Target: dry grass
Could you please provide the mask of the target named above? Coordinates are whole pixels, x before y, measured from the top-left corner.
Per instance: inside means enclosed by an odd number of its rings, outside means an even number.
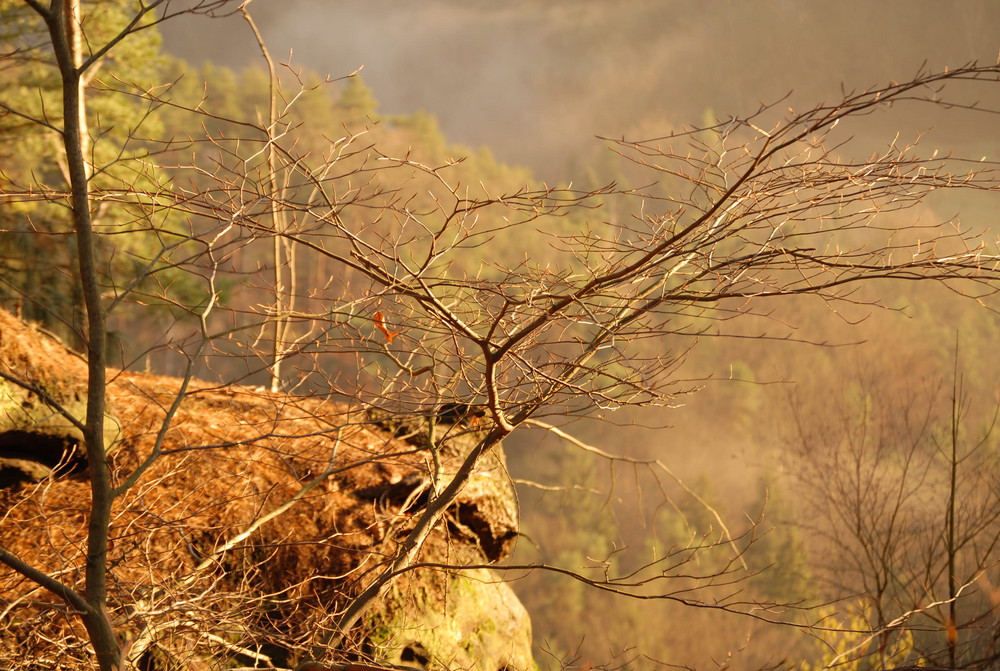
[[[200,381],[192,386],[163,435],[160,456],[133,487],[117,498],[109,543],[111,570],[109,581],[113,622],[146,649],[167,646],[174,656],[183,651],[206,668],[242,649],[277,655],[275,663],[315,645],[347,599],[394,548],[393,532],[405,531],[409,518],[399,500],[378,494],[429,469],[425,451],[378,428],[363,412],[318,398],[301,398],[244,387],[220,388]],[[0,543],[11,552],[82,591],[89,485],[85,471],[0,490]],[[68,668],[89,665],[84,631],[62,603],[5,566],[0,569],[1,659],[12,669],[57,665]],[[109,451],[115,482],[120,483],[153,452],[168,409],[180,390],[179,379],[115,371],[109,385],[108,409],[120,428],[120,439]],[[43,387],[57,399],[79,396],[85,388],[86,369],[80,358],[52,339],[0,311],[0,362],[3,372]],[[513,519],[494,521],[495,533],[510,535]],[[284,511],[255,529],[260,519]],[[301,497],[290,508],[282,509],[295,496]]]

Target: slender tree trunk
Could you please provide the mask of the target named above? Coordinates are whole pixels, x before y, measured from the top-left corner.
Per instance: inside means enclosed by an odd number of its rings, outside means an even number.
[[[956,508],[958,481],[957,476],[959,461],[958,449],[960,424],[962,420],[962,383],[959,371],[959,357],[958,342],[956,336],[955,357],[953,377],[953,388],[951,410],[951,425],[949,465],[950,469],[946,517],[947,585],[949,602],[946,629],[949,663],[951,667],[956,667],[957,661],[958,634],[957,623],[957,577],[956,560],[957,556],[956,533]]]
[[[62,81],[63,97],[63,140],[71,185],[71,205],[79,268],[79,279],[87,315],[88,391],[84,438],[89,469],[92,496],[88,532],[85,577],[85,598],[89,608],[81,614],[102,671],[114,671],[121,666],[120,650],[108,616],[107,601],[107,546],[113,497],[104,441],[106,382],[106,316],[99,283],[97,241],[93,226],[89,188],[90,168],[88,164],[89,140],[86,121],[80,28],[80,0],[54,0],[45,16]]]
[[[269,81],[267,135],[267,161],[268,171],[263,185],[270,204],[273,240],[274,274],[273,341],[270,388],[272,392],[279,392],[282,386],[281,371],[283,359],[286,354],[286,344],[290,322],[288,314],[294,309],[295,277],[296,272],[294,250],[282,236],[287,230],[287,219],[279,203],[284,188],[279,183],[279,168],[275,140],[278,133],[277,125],[279,120],[277,106],[279,81],[274,62],[267,48],[262,35],[248,10],[251,0],[246,0],[239,8],[253,33],[268,69]]]

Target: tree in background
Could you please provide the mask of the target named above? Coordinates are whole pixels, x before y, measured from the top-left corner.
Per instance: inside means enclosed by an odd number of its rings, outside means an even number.
[[[114,164],[133,168],[134,179],[105,186],[98,178],[110,171],[88,151],[85,79],[106,58],[174,12],[166,0],[124,13],[104,39],[88,32],[87,6],[56,0],[48,7],[26,0],[54,53],[63,103],[59,119],[36,117],[16,96],[2,101],[4,111],[60,136],[69,183],[5,186],[5,199],[69,211],[78,285],[86,308],[87,410],[84,421],[52,403],[83,432],[91,489],[84,585],[61,580],[0,547],[0,562],[62,599],[82,619],[102,670],[111,671],[130,661],[113,624],[112,609],[126,609],[133,594],[108,595],[108,546],[112,504],[142,483],[159,457],[158,446],[135,464],[116,464],[105,448],[108,313],[155,303],[189,314],[192,326],[144,347],[168,347],[185,361],[180,389],[166,408],[160,435],[165,435],[196,371],[226,385],[263,373],[284,356],[287,387],[323,389],[395,420],[431,415],[420,450],[427,460],[427,500],[381,541],[377,562],[356,579],[311,641],[341,656],[357,646],[356,627],[401,576],[413,570],[422,547],[445,520],[463,489],[511,434],[531,425],[561,432],[544,419],[580,417],[632,407],[667,406],[696,386],[677,372],[690,343],[741,316],[766,317],[772,300],[816,295],[834,306],[853,303],[855,286],[886,279],[960,281],[960,290],[984,296],[997,276],[997,258],[975,233],[930,223],[909,231],[881,229],[882,215],[915,204],[934,190],[996,190],[996,168],[895,143],[864,161],[841,156],[840,128],[902,104],[966,105],[944,96],[949,84],[996,85],[1000,67],[970,66],[846,96],[838,103],[787,115],[767,107],[750,116],[658,138],[613,143],[623,156],[663,178],[663,185],[643,191],[609,187],[584,191],[529,185],[508,189],[465,173],[459,156],[435,163],[366,143],[367,128],[328,129],[321,152],[301,143],[291,110],[312,87],[304,82],[284,95],[284,109],[258,118],[222,119],[201,104],[175,104],[175,109],[224,129],[195,142],[211,149],[210,157],[153,168],[125,153],[136,132],[122,140]],[[726,563],[691,582],[679,572],[701,544],[620,570],[610,561],[598,577],[562,569],[594,589],[771,620],[758,611],[776,605],[739,591],[701,593],[699,584],[736,583],[748,574],[739,537],[727,532],[702,544],[729,552]],[[297,287],[260,279],[267,262],[280,265],[280,253],[256,254],[261,245],[297,251],[300,268],[324,267],[325,281]],[[446,407],[459,415],[453,425],[476,424],[475,439],[451,470],[442,468],[446,447],[432,419]],[[159,244],[124,278],[111,264],[114,236],[155,238]],[[633,218],[568,227],[602,199],[615,196],[633,204]],[[171,102],[157,87],[116,86],[109,93],[155,108]],[[204,291],[196,303],[165,279],[164,269],[194,277]],[[93,214],[105,201],[121,208],[125,228],[96,226]],[[250,524],[254,529],[297,504],[305,487]],[[173,136],[160,139],[162,151],[179,150],[188,140]],[[213,11],[227,3],[206,1],[177,11]],[[213,562],[246,538],[240,534],[214,551]],[[31,381],[5,374],[6,381],[44,395]],[[159,225],[167,213],[184,223],[170,232]],[[226,297],[220,288],[224,278],[244,286]],[[348,112],[357,113],[360,88],[354,83]],[[277,340],[267,337],[275,323],[287,324]],[[279,288],[295,300],[273,301]],[[333,473],[332,463],[308,488]]]
[[[853,371],[853,382],[819,406],[803,401],[804,390],[791,403],[795,430],[789,440],[795,445],[793,473],[803,524],[826,599],[844,599],[843,616],[853,621],[852,644],[837,650],[830,664],[850,662],[858,668],[885,668],[907,664],[956,668],[994,663],[997,658],[994,590],[1000,538],[1000,502],[996,485],[996,407],[983,409],[982,400],[973,406],[964,386],[956,355],[951,390],[944,381],[924,387],[905,382],[893,365],[883,364]],[[894,362],[913,377],[930,363],[903,359]]]
[[[9,235],[4,235],[4,293],[6,300],[20,302],[24,316],[41,321],[79,344],[85,308],[76,265],[71,221],[66,209],[47,201],[18,195],[46,189],[68,192],[71,186],[70,166],[62,150],[58,117],[63,105],[61,80],[50,49],[46,48],[47,30],[25,2],[2,2],[4,64],[3,97],[8,108],[0,122],[5,151],[0,160],[6,195],[3,213]],[[131,35],[126,47],[99,54],[80,75],[81,92],[86,100],[81,116],[83,149],[93,185],[106,191],[125,190],[141,183],[143,191],[153,192],[160,176],[150,169],[152,158],[142,138],[159,135],[162,128],[149,107],[122,93],[122,89],[146,90],[161,77],[160,39],[154,27]],[[107,261],[98,268],[104,282],[126,282],[157,255],[159,244],[148,232],[150,222],[129,224],[129,203],[96,202],[92,216],[95,225],[110,233],[99,238]],[[102,44],[112,40],[133,11],[125,2],[90,3],[84,11],[86,38]]]

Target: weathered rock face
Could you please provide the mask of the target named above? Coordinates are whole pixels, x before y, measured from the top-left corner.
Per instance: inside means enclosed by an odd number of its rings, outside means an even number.
[[[83,422],[86,411],[86,364],[51,338],[45,337],[3,312],[0,316],[0,351],[3,355],[2,371],[6,377],[0,380],[0,488],[23,480],[37,481],[53,473],[64,474],[83,468],[83,454],[79,447],[83,434],[65,414]],[[113,445],[118,439],[118,425],[109,417],[106,434],[106,444]],[[42,399],[47,396],[59,404],[64,412],[60,413]],[[20,380],[36,390],[30,391],[9,378]]]
[[[535,668],[531,655],[531,629],[528,614],[509,586],[492,571],[481,567],[457,573],[427,572],[414,581],[402,581],[394,586],[386,600],[369,620],[368,646],[373,656],[388,663],[431,669],[495,669],[499,671]]]
[[[129,660],[141,669],[213,669],[227,666],[288,666],[317,651],[327,661],[354,656],[430,669],[532,670],[529,619],[513,593],[485,565],[506,556],[517,534],[517,509],[500,453],[485,461],[431,537],[419,562],[481,567],[458,571],[436,567],[406,572],[341,651],[326,650],[338,612],[393,553],[418,516],[435,477],[446,480],[477,435],[475,428],[437,424],[433,441],[398,435],[359,411],[320,399],[293,397],[247,388],[194,384],[168,423],[167,412],[181,388],[177,379],[111,371],[109,380],[107,435],[112,476],[119,485],[157,449],[160,453],[132,488],[117,498],[109,544],[110,618],[129,641]],[[0,473],[0,546],[82,591],[89,485],[77,427],[54,407],[76,418],[84,417],[86,365],[55,341],[0,311]],[[71,617],[55,617],[65,606],[29,581],[0,564],[0,602],[6,617],[0,624],[0,666],[11,669],[92,667],[80,625]]]

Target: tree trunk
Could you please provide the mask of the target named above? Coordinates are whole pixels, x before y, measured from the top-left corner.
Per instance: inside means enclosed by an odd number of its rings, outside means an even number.
[[[82,617],[102,671],[116,671],[121,665],[120,649],[108,616],[107,603],[107,551],[112,495],[104,438],[106,379],[106,315],[99,285],[97,241],[92,222],[89,183],[91,169],[87,161],[90,143],[87,129],[82,64],[82,42],[80,32],[80,0],[54,0],[45,17],[62,81],[63,105],[63,140],[71,185],[71,209],[76,242],[80,282],[87,314],[87,331],[86,338],[88,369],[87,408],[84,437],[90,477],[92,499],[89,519],[85,577],[85,598],[89,607]]]

